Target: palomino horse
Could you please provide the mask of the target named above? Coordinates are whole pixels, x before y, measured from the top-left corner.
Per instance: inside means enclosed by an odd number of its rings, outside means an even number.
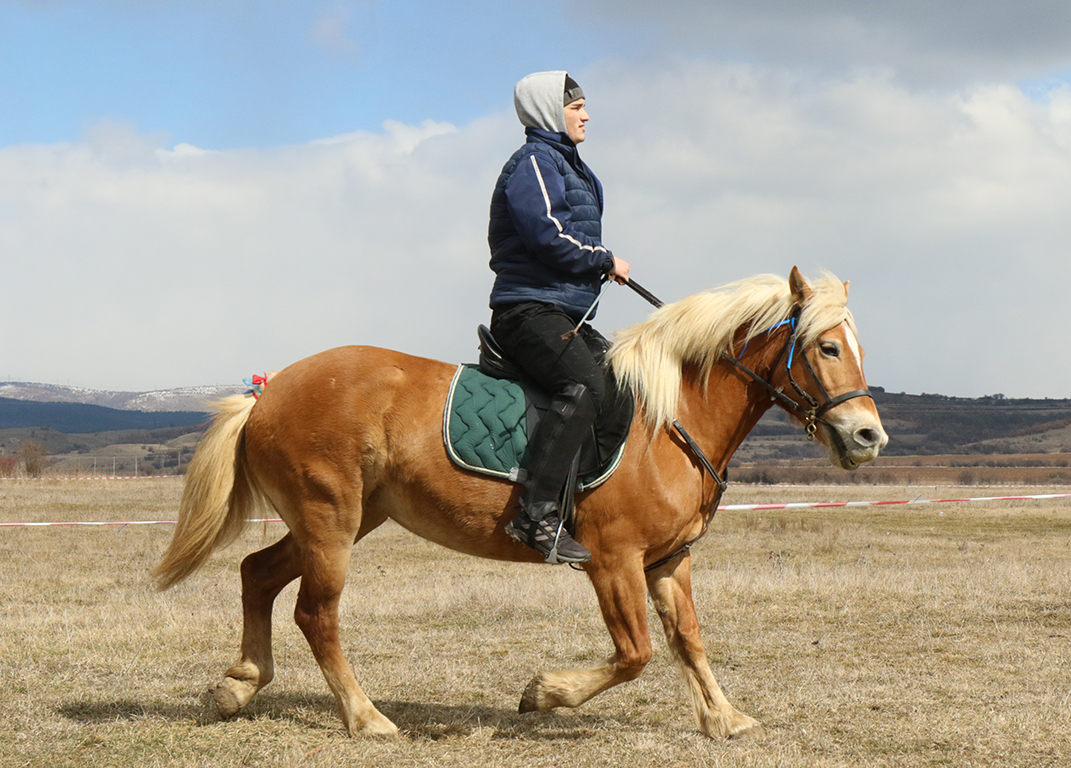
[[[760,732],[759,722],[735,709],[723,695],[708,664],[691,595],[689,545],[701,535],[721,496],[723,475],[731,456],[775,399],[828,447],[832,464],[848,469],[874,459],[888,441],[862,375],[862,354],[847,303],[847,287],[828,274],[811,287],[794,268],[789,280],[764,275],[667,305],[621,335],[610,356],[619,380],[634,390],[637,411],[619,470],[602,486],[577,496],[576,538],[593,553],[585,565],[616,652],[599,667],[540,673],[522,694],[520,712],[577,706],[610,687],[638,677],[652,656],[645,594],[649,594],[662,621],[669,646],[686,679],[700,731],[714,738]],[[239,396],[225,400],[191,463],[174,538],[155,574],[162,590],[191,575],[216,548],[231,542],[257,509],[274,508],[290,530],[280,541],[245,558],[241,566],[244,625],[240,658],[212,693],[222,716],[235,715],[272,679],[271,616],[274,599],[291,580],[301,577],[295,616],[332,691],[349,733],[397,734],[398,728],[376,709],[357,682],[339,643],[338,606],[354,544],[389,518],[420,537],[461,552],[485,558],[536,563],[541,556],[508,537],[502,529],[518,507],[518,486],[460,469],[451,463],[442,441],[443,404],[456,366],[376,348],[342,347],[304,359],[272,377],[259,400]],[[675,422],[688,428],[688,434],[670,428]],[[705,452],[715,472],[704,470]]]

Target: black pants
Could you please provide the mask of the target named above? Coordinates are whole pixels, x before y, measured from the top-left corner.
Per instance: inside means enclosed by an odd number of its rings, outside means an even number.
[[[560,393],[568,384],[582,383],[590,392],[599,410],[604,405],[607,394],[607,382],[601,360],[609,346],[607,340],[589,325],[584,324],[576,337],[565,341],[561,337],[574,329],[578,323],[561,309],[549,304],[532,302],[494,311],[491,322],[492,335],[505,352],[526,371],[533,380],[553,395]]]
[[[529,440],[529,452],[526,508],[556,499],[567,478],[573,461],[608,400],[608,382],[601,362],[609,342],[586,323],[577,336],[567,339],[561,338],[575,328],[577,322],[561,309],[553,305],[531,302],[493,311],[490,330],[500,346],[536,382],[552,395],[551,408]]]

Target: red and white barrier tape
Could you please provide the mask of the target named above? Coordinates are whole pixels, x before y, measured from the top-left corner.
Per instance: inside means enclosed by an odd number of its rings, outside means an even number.
[[[175,525],[178,521],[170,520],[164,520],[148,521],[143,520],[139,521],[76,521],[54,522],[0,522],[0,527],[37,527],[60,526],[117,526],[140,525]],[[249,523],[265,523],[282,522],[281,517],[272,519],[252,519],[245,521]]]
[[[1034,500],[1064,498],[1071,498],[1071,494],[1050,494],[960,498],[871,501],[832,502],[807,502],[775,504],[729,505],[718,506],[718,511],[736,511],[779,510],[813,508],[829,508],[898,505],[952,503],[963,503],[985,501],[1001,501]]]
[[[801,502],[774,504],[723,505],[718,507],[718,511],[760,511],[802,509],[811,509],[922,504],[963,503],[990,501],[1048,500],[1053,499],[1071,498],[1071,493],[1051,494],[931,499],[833,502]],[[92,522],[78,521],[56,522],[0,522],[0,527],[90,526],[165,525],[174,525],[178,521],[170,520],[146,521]],[[280,518],[249,519],[246,523],[270,523],[283,522]]]
[[[0,481],[78,481],[125,480],[166,479],[180,479],[185,477],[182,475],[148,475],[126,476],[52,476],[30,477],[0,477]]]

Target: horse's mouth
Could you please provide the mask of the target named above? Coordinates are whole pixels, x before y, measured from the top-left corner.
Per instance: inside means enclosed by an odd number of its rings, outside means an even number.
[[[861,428],[854,426],[847,435],[841,430],[831,425],[828,425],[823,438],[829,447],[830,460],[833,465],[848,471],[854,471],[862,465],[875,460],[889,440],[882,429],[869,427]]]
[[[846,452],[830,451],[830,463],[834,466],[847,471],[855,471],[861,464],[850,457]]]

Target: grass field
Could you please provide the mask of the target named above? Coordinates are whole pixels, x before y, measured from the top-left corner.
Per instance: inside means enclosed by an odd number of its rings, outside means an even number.
[[[612,650],[584,575],[565,568],[522,566],[467,559],[418,540],[389,523],[356,548],[342,610],[345,648],[368,695],[405,733],[399,741],[351,740],[344,735],[333,700],[291,616],[295,586],[280,596],[275,624],[277,677],[237,719],[219,723],[205,703],[204,692],[236,658],[240,629],[238,564],[243,555],[282,534],[279,524],[253,525],[235,546],[215,556],[203,571],[167,594],[152,592],[147,575],[170,539],[171,526],[0,528],[0,766],[579,766],[757,766],[1070,765],[1071,757],[1071,503],[1046,501],[721,513],[693,552],[695,596],[711,663],[731,702],[766,725],[766,737],[735,743],[709,741],[696,732],[687,699],[654,617],[656,656],[642,677],[571,711],[517,715],[518,696],[535,671],[592,664]],[[0,482],[0,521],[173,519],[182,485],[179,478],[135,481]],[[731,504],[949,496],[948,489],[892,487],[787,488],[732,486],[724,501]],[[954,495],[1007,495],[1012,489],[976,487]],[[1068,492],[1033,486],[1025,493]]]

